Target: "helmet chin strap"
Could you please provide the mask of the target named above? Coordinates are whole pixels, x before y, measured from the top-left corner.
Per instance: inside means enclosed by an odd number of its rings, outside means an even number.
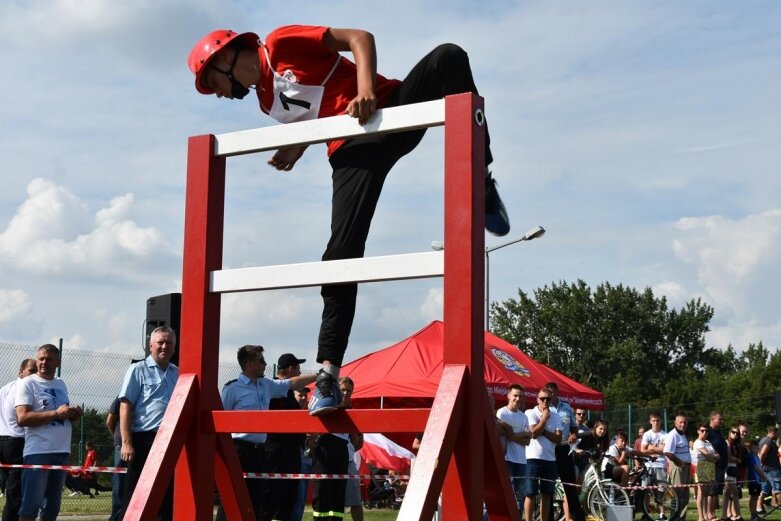
[[[233,71],[239,56],[238,50],[235,54],[229,70],[225,71],[211,64],[211,68],[227,76],[231,84],[231,94],[234,99],[242,99],[249,93],[249,89],[239,82],[234,76]]]

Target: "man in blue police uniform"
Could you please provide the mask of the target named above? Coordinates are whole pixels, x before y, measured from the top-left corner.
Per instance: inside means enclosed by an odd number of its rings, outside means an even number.
[[[179,376],[179,369],[169,361],[176,351],[176,334],[170,327],[163,326],[155,329],[150,336],[150,355],[143,360],[131,365],[125,375],[119,395],[120,405],[121,459],[128,464],[120,520],[124,515],[148,456]],[[173,514],[172,482],[169,486],[158,514],[158,519],[162,521],[172,520]]]
[[[315,381],[316,374],[296,376],[283,380],[272,380],[264,377],[266,363],[263,353],[263,347],[259,345],[245,345],[238,349],[237,357],[241,372],[237,379],[230,381],[223,387],[221,395],[224,410],[268,410],[272,399],[286,397],[289,390],[299,389]],[[243,471],[260,473],[269,471],[266,461],[265,445],[267,438],[267,433],[231,433]],[[249,478],[246,482],[257,520],[271,520],[277,510],[277,498],[273,493],[268,480]],[[216,516],[218,521],[225,520],[225,515],[221,505]],[[297,365],[306,361],[290,355]]]
[[[576,481],[574,461],[570,453],[570,444],[577,441],[578,426],[572,407],[566,402],[560,399],[558,385],[554,382],[550,382],[545,386],[551,390],[551,398],[549,405],[551,412],[558,414],[562,424],[562,431],[561,442],[555,447],[556,464],[559,478],[564,484],[564,490],[569,510],[569,518],[575,521],[585,521],[585,513],[580,505],[577,488],[572,484]]]

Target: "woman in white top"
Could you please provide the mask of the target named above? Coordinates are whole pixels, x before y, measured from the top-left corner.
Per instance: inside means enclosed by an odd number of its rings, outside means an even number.
[[[698,438],[694,443],[696,472],[696,481],[698,484],[697,501],[698,521],[715,521],[718,519],[715,514],[715,497],[710,495],[713,486],[715,481],[715,462],[720,458],[714,448],[707,438],[707,434],[708,426],[704,423],[700,423],[697,430]]]

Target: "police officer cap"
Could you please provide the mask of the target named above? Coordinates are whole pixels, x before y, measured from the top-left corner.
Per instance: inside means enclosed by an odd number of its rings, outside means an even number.
[[[277,367],[279,369],[285,369],[291,366],[300,364],[306,362],[306,359],[299,359],[294,355],[290,353],[287,353],[280,356],[278,360]]]

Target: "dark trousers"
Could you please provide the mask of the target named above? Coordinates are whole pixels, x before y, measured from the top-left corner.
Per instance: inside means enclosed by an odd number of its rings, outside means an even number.
[[[17,521],[22,496],[21,477],[22,470],[17,468],[10,469],[2,469],[5,474],[6,472],[5,503],[2,514],[2,521]],[[23,464],[24,437],[18,437],[2,436],[0,439],[0,462],[8,464]]]
[[[257,473],[266,472],[266,452],[264,444],[260,443],[250,443],[234,439],[233,444],[236,448],[236,453],[238,454],[242,472],[255,472]],[[271,519],[265,506],[269,503],[270,497],[267,479],[248,478],[243,481],[247,484],[247,491],[252,502],[252,508],[255,512],[255,519],[260,520]],[[216,521],[226,521],[225,513],[221,503],[217,510],[217,516]]]
[[[234,439],[234,445],[236,449],[241,467],[243,472],[261,473],[266,471],[265,464],[265,449],[263,444],[254,444]],[[268,514],[268,508],[264,506],[269,502],[268,480],[255,478],[247,478],[245,481],[255,514],[256,520],[267,519],[272,519]],[[217,512],[216,521],[225,521],[226,517],[221,503]]]
[[[555,450],[557,467],[559,478],[562,482],[571,518],[575,521],[585,521],[585,514],[582,508],[579,498],[578,489],[574,484],[576,480],[574,462],[572,458],[569,454],[570,448],[568,445],[558,445]]]
[[[370,226],[386,176],[398,160],[416,147],[424,135],[425,129],[400,133],[395,133],[351,140],[331,155],[333,191],[332,200],[331,235],[322,260],[333,260],[363,257]],[[456,45],[446,44],[437,47],[417,64],[390,97],[384,107],[389,107],[435,100],[451,94],[477,92],[466,52]],[[357,295],[357,284],[323,286],[321,290],[324,306],[318,344],[317,362],[328,360],[341,367],[352,326]],[[486,166],[492,161],[490,150],[486,145]],[[486,132],[486,144],[490,141]]]
[[[125,490],[123,495],[122,508],[119,518],[123,519],[128,506],[140,477],[142,471],[147,459],[156,435],[156,431],[149,431],[145,432],[132,432],[132,442],[135,452],[133,460],[129,463],[127,468]],[[157,521],[171,521],[173,516],[173,479],[168,487],[157,516]]]
[[[313,494],[312,499],[313,517],[319,521],[343,521],[345,497],[346,479],[315,479],[313,483]],[[323,434],[320,438],[313,459],[312,473],[337,474],[347,474],[348,460],[347,440],[328,434]]]
[[[122,473],[114,473],[112,476],[112,506],[110,515],[108,521],[121,521],[121,511],[124,492],[125,480],[126,475]],[[114,467],[126,467],[125,463],[121,460],[121,445],[115,445],[114,450]]]
[[[284,437],[288,435],[274,436],[269,435],[266,444],[266,466],[267,472],[276,473],[300,473],[301,464],[300,445],[288,443]],[[282,521],[290,521],[298,496],[299,480],[287,479],[269,479],[268,484],[269,495],[274,499],[270,519]]]

